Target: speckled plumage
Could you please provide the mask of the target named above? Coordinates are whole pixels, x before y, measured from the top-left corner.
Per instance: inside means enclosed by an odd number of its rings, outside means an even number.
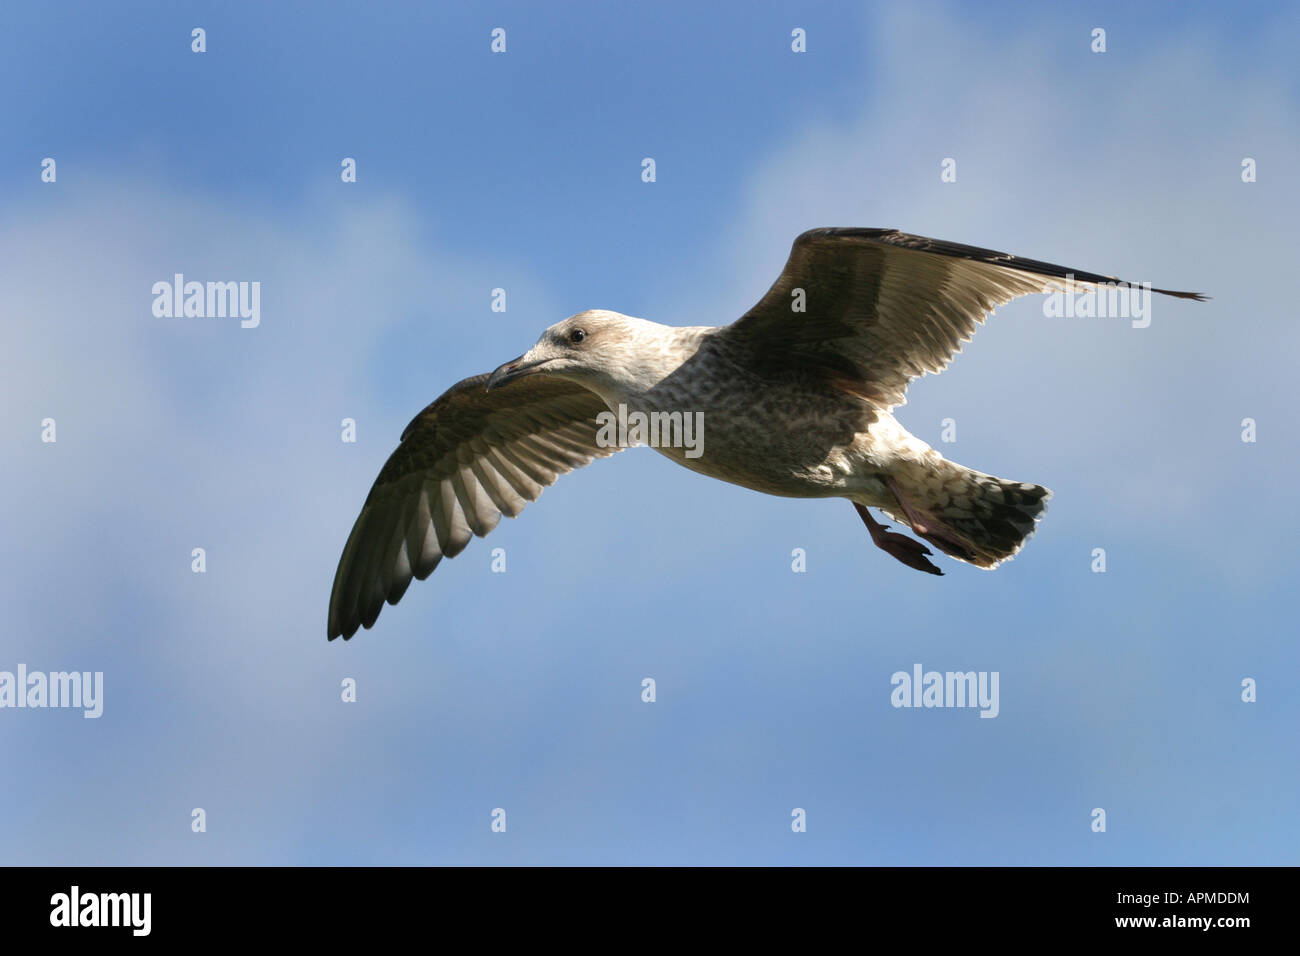
[[[987,569],[1015,555],[1041,515],[1050,492],[1038,485],[996,478],[948,461],[901,426],[892,415],[912,377],[942,370],[993,308],[1022,294],[1116,282],[1113,278],[968,246],[878,229],[818,229],[797,238],[783,273],[756,306],[730,326],[677,328],[600,310],[579,313],[546,330],[532,350],[486,376],[465,379],[415,417],[373,486],[342,553],[331,597],[327,636],[350,637],[360,626],[371,627],[385,602],[396,604],[413,578],[424,579],[439,562],[493,529],[503,514],[515,516],[561,474],[622,449],[606,441],[605,414],[692,415],[704,426],[698,455],[685,446],[659,445],[655,449],[693,471],[772,495],[813,498],[843,497],[853,502],[877,545],[911,567],[938,574],[924,546],[873,521],[866,508],[879,508],[948,555]],[[1186,299],[1198,294],[1152,290]]]

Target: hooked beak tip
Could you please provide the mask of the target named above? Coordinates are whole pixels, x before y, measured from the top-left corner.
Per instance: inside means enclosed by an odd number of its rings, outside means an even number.
[[[517,371],[520,362],[523,356],[510,361],[500,366],[491,373],[486,384],[486,390],[491,390],[500,386],[509,380],[510,376]]]
[[[485,386],[486,390],[492,390],[530,373],[535,369],[546,363],[550,359],[543,359],[524,364],[525,356],[521,356],[500,366],[491,373]]]

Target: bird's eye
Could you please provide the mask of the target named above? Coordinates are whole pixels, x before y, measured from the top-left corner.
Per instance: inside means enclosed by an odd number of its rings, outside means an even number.
[[[587,333],[581,329],[574,329],[569,335],[569,341],[575,344],[580,343],[587,337]]]

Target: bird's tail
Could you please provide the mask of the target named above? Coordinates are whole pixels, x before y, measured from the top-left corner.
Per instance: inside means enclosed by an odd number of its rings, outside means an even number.
[[[1052,493],[1043,486],[1000,479],[946,460],[931,450],[924,473],[895,475],[894,486],[901,507],[883,509],[896,520],[911,526],[914,532],[950,556],[981,568],[991,569],[1015,555],[1033,532]]]

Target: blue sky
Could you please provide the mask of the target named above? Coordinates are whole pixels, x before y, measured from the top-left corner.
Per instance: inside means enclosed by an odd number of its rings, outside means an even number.
[[[0,32],[0,438],[3,442],[0,669],[103,671],[105,713],[0,709],[0,862],[67,864],[845,864],[1296,864],[1298,655],[1293,613],[1296,304],[1285,283],[1294,270],[1300,113],[1295,7],[873,4],[548,4],[11,4]],[[913,573],[876,550],[847,502],[773,499],[694,475],[641,448],[577,472],[435,573],[350,643],[324,641],[326,604],[337,558],[368,487],[411,416],[453,382],[520,354],[546,326],[584,308],[607,308],[677,325],[730,323],[764,293],[801,230],[824,225],[889,226],[1214,296],[1205,305],[1159,300],[1149,329],[1118,320],[1047,318],[1037,297],[1003,307],[945,373],[915,382],[898,419],[957,462],[1055,491],[1040,531],[1016,560],[990,574],[945,560],[943,579]],[[261,282],[261,324],[153,317],[151,285],[174,275]],[[890,676],[914,666],[1000,673],[1000,714],[890,707]],[[339,182],[341,158],[357,158],[358,182]],[[491,28],[507,29],[507,53],[489,52]],[[491,548],[506,548],[508,573],[490,572]],[[343,417],[357,419],[357,444],[338,440]],[[207,53],[189,51],[193,27],[207,29]],[[192,548],[207,550],[207,573],[190,573]],[[943,158],[957,159],[957,183],[939,181]],[[807,53],[790,52],[792,28],[807,30]],[[1107,29],[1107,52],[1090,52],[1092,28]],[[807,833],[790,832],[794,807],[807,810]],[[495,287],[507,289],[508,312],[489,310]],[[807,573],[791,573],[792,549],[807,551]],[[957,442],[940,443],[942,419],[956,420]],[[641,702],[642,678],[656,679],[657,702]],[[40,181],[43,158],[57,160],[57,182]],[[57,420],[57,443],[40,441],[44,418]],[[339,700],[344,678],[357,681],[357,703]],[[1257,681],[1258,701],[1240,701],[1242,679]],[[645,156],[656,158],[657,182],[640,181]],[[495,807],[507,810],[507,832],[490,832]]]

